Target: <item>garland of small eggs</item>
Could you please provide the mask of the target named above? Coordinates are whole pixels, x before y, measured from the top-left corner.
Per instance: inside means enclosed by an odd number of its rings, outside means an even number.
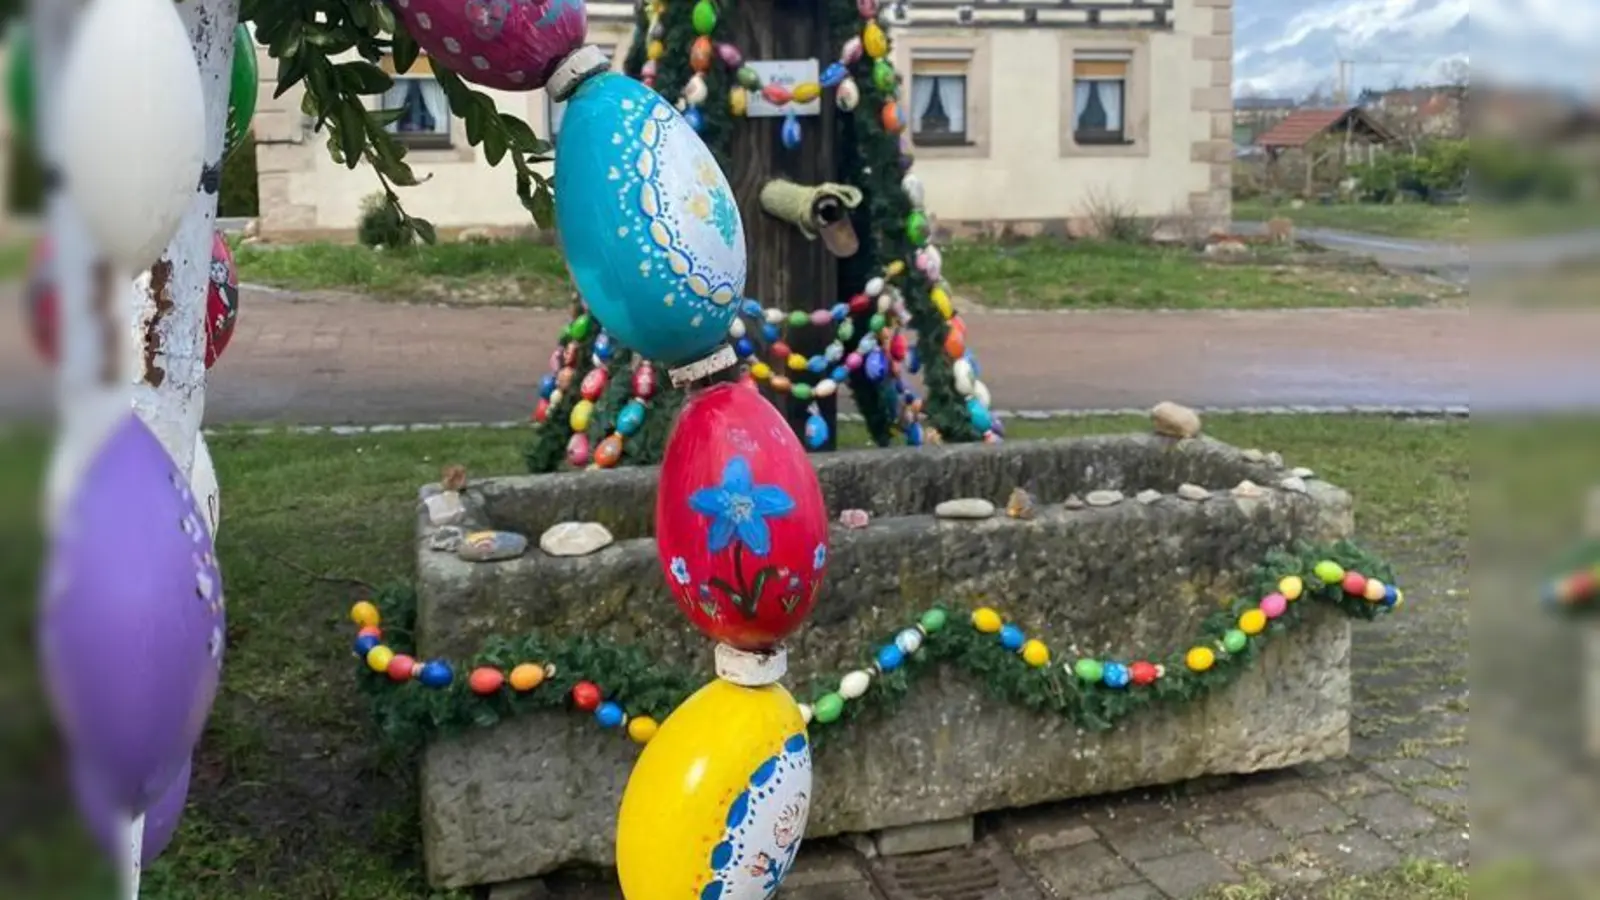
[[[647,360],[638,361],[632,372],[631,397],[618,413],[613,428],[592,450],[587,430],[596,406],[608,386],[610,377],[607,365],[614,353],[609,336],[602,330],[593,343],[591,357],[592,367],[579,383],[580,399],[569,412],[568,423],[573,433],[566,448],[566,458],[573,467],[612,468],[620,461],[625,440],[641,430],[648,412],[648,402],[657,392],[658,382],[653,365]],[[551,356],[551,371],[541,379],[538,400],[531,418],[538,423],[547,423],[550,411],[562,400],[562,393],[575,377],[576,349],[593,321],[586,314],[580,314],[562,335],[568,342]]]
[[[950,617],[944,609],[936,607],[923,612],[914,626],[903,629],[876,651],[871,666],[841,676],[837,688],[799,706],[805,723],[831,724],[843,717],[846,703],[865,697],[875,679],[899,669],[947,626]],[[380,610],[368,600],[353,604],[349,616],[358,628],[354,651],[367,667],[397,686],[415,682],[430,690],[443,690],[455,683],[456,669],[445,659],[418,660],[384,645]],[[1305,596],[1307,581],[1297,574],[1280,577],[1275,590],[1238,614],[1236,625],[1211,644],[1194,644],[1183,654],[1182,665],[1195,674],[1205,673],[1248,650],[1251,640],[1264,634],[1270,622],[1287,613],[1290,604]],[[1061,665],[1062,671],[1086,687],[1102,687],[1117,691],[1150,687],[1169,675],[1167,666],[1144,659],[1130,661],[1085,657]],[[632,716],[594,682],[581,679],[568,692],[574,708],[593,715],[597,724],[606,730],[623,729],[636,743],[645,744],[657,733],[658,723],[649,716]],[[508,690],[521,695],[535,690],[556,675],[553,665],[526,660],[505,670],[490,665],[471,669],[465,682],[472,695],[488,700]],[[974,610],[968,620],[978,634],[994,635],[999,645],[1031,669],[1045,670],[1054,658],[1045,642],[1029,638],[1019,626],[1006,622],[998,611],[985,607]],[[1313,566],[1312,578],[1326,586],[1338,585],[1345,594],[1391,610],[1404,603],[1403,590],[1324,559]]]
[[[1592,567],[1579,570],[1550,580],[1545,584],[1542,595],[1546,604],[1571,610],[1593,607],[1595,601],[1600,595],[1600,564]]]

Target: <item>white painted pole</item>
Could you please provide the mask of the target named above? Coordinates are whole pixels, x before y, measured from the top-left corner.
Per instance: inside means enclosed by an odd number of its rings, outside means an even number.
[[[239,0],[192,0],[177,7],[193,44],[204,92],[207,143],[205,157],[210,175],[196,190],[189,209],[161,260],[139,280],[140,304],[134,323],[144,349],[133,387],[133,406],[186,475],[190,473],[204,412],[206,327],[204,320],[218,198],[217,189],[224,149],[235,30],[239,15]]]

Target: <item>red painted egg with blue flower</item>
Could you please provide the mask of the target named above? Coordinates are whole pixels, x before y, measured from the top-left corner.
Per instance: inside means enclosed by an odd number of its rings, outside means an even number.
[[[465,79],[487,87],[510,91],[529,90],[543,87],[559,63],[583,44],[587,28],[584,0],[389,0],[391,6],[404,22],[407,31],[429,55]]]
[[[697,628],[715,640],[751,651],[774,647],[801,624],[815,603],[828,563],[828,521],[819,482],[803,447],[779,412],[747,381],[715,386],[690,394],[674,426],[661,468],[656,515],[657,548],[668,584],[681,608]]]

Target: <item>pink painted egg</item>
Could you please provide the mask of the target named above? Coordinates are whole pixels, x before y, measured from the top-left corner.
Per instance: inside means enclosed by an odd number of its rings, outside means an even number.
[[[584,0],[388,0],[420,47],[433,58],[469,81],[486,87],[514,91],[543,88],[559,63],[583,44],[587,27]]]

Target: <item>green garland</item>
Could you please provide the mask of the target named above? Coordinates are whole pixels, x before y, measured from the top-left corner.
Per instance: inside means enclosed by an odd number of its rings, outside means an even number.
[[[936,664],[951,664],[981,682],[991,696],[1043,713],[1060,716],[1089,731],[1105,731],[1136,711],[1152,705],[1187,703],[1229,684],[1253,664],[1265,641],[1300,622],[1311,603],[1332,605],[1350,618],[1372,620],[1391,607],[1345,593],[1339,581],[1348,570],[1394,584],[1391,566],[1350,542],[1324,547],[1299,545],[1292,551],[1273,551],[1256,569],[1248,583],[1257,599],[1275,592],[1288,575],[1302,579],[1305,593],[1257,635],[1240,640],[1239,619],[1260,601],[1238,600],[1208,617],[1193,642],[1144,659],[1165,668],[1153,685],[1117,687],[1090,681],[1057,663],[1034,666],[992,634],[960,621],[924,630],[927,639],[894,670],[875,673],[864,697],[844,703],[840,722],[893,710],[918,678]],[[585,681],[598,686],[608,700],[626,709],[631,716],[661,720],[710,678],[709,674],[687,671],[652,660],[643,650],[585,636],[563,639],[533,633],[517,638],[495,637],[444,686],[433,688],[411,681],[400,683],[363,665],[360,680],[384,736],[409,747],[497,723],[520,712],[571,706],[574,687]],[[417,599],[411,587],[385,588],[374,599],[383,624],[382,640],[390,650],[411,646]],[[483,697],[471,691],[468,674],[484,666],[504,672],[532,661],[554,667],[547,681],[524,693],[502,687]],[[839,682],[818,680],[796,693],[818,710],[812,738],[827,721],[820,713]],[[1216,663],[1205,671],[1194,671],[1185,662],[1193,647],[1205,647]],[[1337,570],[1332,580],[1318,570],[1332,562]],[[936,624],[946,617],[942,610],[923,622]],[[1137,657],[1105,657],[1126,664]]]
[[[533,435],[524,451],[524,460],[531,473],[553,472],[564,464],[567,445],[574,431],[569,423],[571,411],[581,397],[579,386],[583,378],[593,367],[593,344],[603,328],[593,316],[585,312],[580,302],[575,309],[573,318],[560,334],[558,346],[560,352],[565,353],[570,345],[577,343],[576,359],[573,366],[573,376],[567,389],[562,391],[559,402],[551,404],[544,421],[534,425]]]

